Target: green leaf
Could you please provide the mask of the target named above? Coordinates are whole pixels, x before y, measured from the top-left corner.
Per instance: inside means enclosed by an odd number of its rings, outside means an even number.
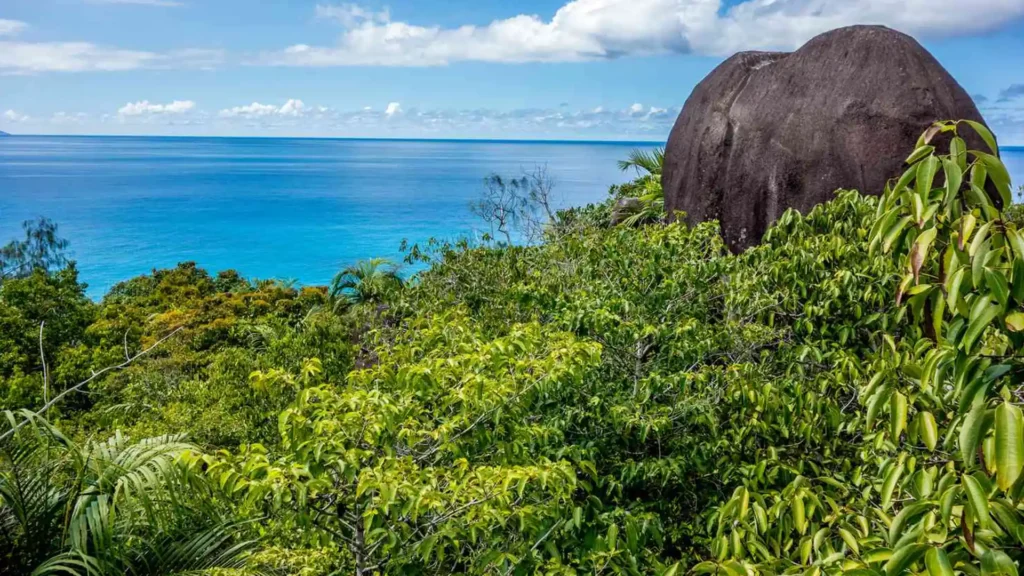
[[[1010,289],[1005,276],[1002,273],[986,268],[984,274],[986,285],[1000,305],[1004,308],[1008,305],[1010,293]]]
[[[902,474],[904,469],[904,464],[900,461],[890,469],[885,478],[883,484],[880,494],[881,500],[881,506],[883,510],[888,509],[891,504],[894,489]]]
[[[1013,332],[1019,332],[1024,331],[1024,313],[1020,312],[1015,312],[1008,315],[1005,320],[1006,325],[1009,330]]]
[[[931,245],[935,238],[938,230],[934,226],[918,235],[910,254],[910,263],[912,272],[916,281],[919,277],[919,271],[924,262],[927,258]]]
[[[931,145],[923,145],[914,150],[911,154],[905,161],[906,164],[912,164],[933,153],[935,149],[935,147]]]
[[[920,559],[930,547],[928,544],[911,544],[893,552],[892,556],[886,564],[884,569],[887,576],[902,575],[909,569],[912,564]]]
[[[988,305],[984,307],[978,317],[972,320],[964,337],[959,347],[967,353],[971,352],[975,342],[981,335],[995,317],[1002,311],[1002,307],[997,303],[990,301]]]
[[[891,392],[891,388],[887,386],[882,386],[875,394],[869,398],[867,407],[866,420],[866,429],[870,431],[873,427],[878,413],[883,405],[888,402]]]
[[[917,419],[919,420],[918,429],[920,437],[929,450],[934,450],[938,440],[938,428],[934,417],[931,412],[924,411],[918,413]]]
[[[894,226],[886,232],[882,243],[883,251],[888,252],[891,248],[893,244],[905,228],[913,219],[909,216],[905,216],[898,221],[895,226]]]
[[[969,474],[965,473],[962,478],[962,484],[968,497],[968,501],[978,523],[982,528],[986,528],[988,524],[989,514],[987,497],[979,481]]]
[[[980,228],[972,241],[968,250],[968,254],[973,258],[977,254],[988,237],[989,232],[994,224],[994,221],[989,221]]]
[[[805,509],[803,498],[798,492],[793,498],[791,504],[792,520],[797,531],[801,534],[805,533],[807,526],[806,524]]]
[[[1004,228],[1014,255],[1016,259],[1024,259],[1024,238],[1022,238],[1020,232],[1014,228],[1012,224],[1004,223]]]
[[[607,531],[606,539],[606,543],[610,550],[615,550],[617,545],[618,526],[615,524],[611,524]]]
[[[1024,465],[1024,419],[1019,408],[1005,401],[997,407],[995,413],[995,440],[997,472],[997,483],[1000,489],[1007,490],[1014,484],[1019,476]]]
[[[962,120],[966,123],[980,136],[993,154],[998,154],[998,146],[995,138],[989,129],[982,124],[978,122],[970,120]]]
[[[893,189],[893,193],[898,194],[905,188],[909,186],[911,182],[913,182],[917,175],[917,170],[916,166],[911,166],[902,174],[896,185]]]
[[[944,204],[948,206],[952,204],[956,198],[961,186],[963,177],[962,169],[955,161],[944,157],[942,161],[946,184],[946,193],[944,199]]]
[[[970,213],[967,213],[962,216],[960,220],[960,224],[958,248],[961,250],[965,249],[966,244],[970,238],[977,223],[977,217]]]
[[[905,506],[893,520],[888,535],[890,544],[896,543],[898,539],[904,536],[904,530],[909,522],[932,508],[933,504],[929,502],[919,502]]]
[[[989,178],[995,186],[999,193],[1004,208],[1010,205],[1012,200],[1011,185],[1011,178],[1005,166],[998,157],[983,152],[971,151],[979,161],[985,165]]]
[[[930,576],[953,576],[954,573],[950,562],[944,550],[940,548],[932,547],[925,553],[925,563]]]
[[[713,574],[718,573],[719,569],[718,565],[714,562],[710,561],[704,561],[691,568],[691,572],[694,574]]]
[[[928,200],[930,191],[934,182],[934,178],[938,170],[940,162],[936,156],[929,156],[918,164],[918,170],[916,182],[916,193],[921,202],[925,202]],[[935,147],[930,147],[933,151]]]
[[[947,307],[954,316],[955,316],[957,309],[957,305],[960,298],[960,290],[962,282],[967,271],[967,268],[959,268],[953,275],[946,287]]]
[[[439,536],[437,533],[429,536],[419,544],[420,558],[426,562],[430,557],[437,542]]]
[[[980,402],[973,405],[960,426],[959,445],[962,459],[969,468],[975,462],[977,449],[985,430],[987,408],[984,402]]]
[[[1013,259],[1011,278],[1011,295],[1018,304],[1024,303],[1024,260],[1018,256]]]
[[[966,158],[966,143],[961,137],[957,136],[952,138],[950,146],[950,156],[961,170],[961,171],[966,170],[967,165]]]
[[[890,437],[895,443],[906,428],[908,406],[906,396],[899,392],[895,392],[890,398]]]
[[[856,538],[850,531],[843,528],[838,529],[840,536],[846,545],[855,555],[859,554],[859,545]]]
[[[930,143],[933,138],[943,130],[943,123],[939,122],[935,122],[924,131],[919,138],[914,148],[918,148]]]
[[[999,550],[989,550],[982,555],[981,562],[981,572],[982,576],[1017,576],[1018,574],[1016,566],[1012,559],[1005,553]]]

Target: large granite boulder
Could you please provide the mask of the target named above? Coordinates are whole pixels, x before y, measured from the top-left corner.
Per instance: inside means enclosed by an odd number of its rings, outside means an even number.
[[[971,98],[930,53],[911,37],[881,26],[853,26],[820,34],[793,53],[743,52],[730,57],[698,84],[684,105],[668,140],[662,181],[669,215],[684,210],[690,223],[719,219],[726,243],[735,251],[757,243],[769,225],[789,207],[805,211],[832,198],[837,188],[853,188],[869,194],[881,194],[887,180],[902,173],[901,167],[922,131],[937,119],[983,119]]]

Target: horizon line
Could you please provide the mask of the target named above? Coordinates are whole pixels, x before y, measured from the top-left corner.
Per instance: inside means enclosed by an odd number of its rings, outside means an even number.
[[[269,139],[319,140],[416,142],[469,142],[492,143],[542,143],[617,144],[665,145],[667,140],[599,139],[491,138],[465,138],[387,137],[329,136],[257,136],[225,135],[151,135],[129,134],[34,134],[22,133],[18,134],[5,132],[6,137],[26,137],[93,138],[156,138],[179,139]]]

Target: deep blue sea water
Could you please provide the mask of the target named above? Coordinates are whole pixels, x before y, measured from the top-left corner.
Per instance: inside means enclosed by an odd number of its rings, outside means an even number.
[[[0,138],[0,244],[19,234],[21,221],[42,215],[55,220],[68,241],[90,295],[98,298],[117,282],[189,259],[212,271],[234,268],[247,277],[293,279],[305,284],[326,283],[341,268],[363,258],[383,256],[399,261],[401,241],[421,242],[431,237],[451,239],[485,230],[467,206],[483,192],[483,179],[492,172],[511,177],[545,164],[555,183],[554,196],[560,206],[580,205],[604,199],[609,185],[629,179],[615,165],[635,147],[654,144],[622,143],[435,141],[220,138],[99,137],[18,137]]]
[[[483,178],[492,172],[509,176],[545,163],[556,184],[555,195],[560,206],[580,205],[604,199],[609,185],[629,179],[615,165],[634,147],[654,144],[616,143],[204,138],[20,136],[0,139],[0,244],[20,234],[20,222],[42,215],[57,221],[93,297],[99,297],[117,282],[189,259],[213,271],[234,267],[247,277],[293,279],[305,284],[326,283],[337,270],[360,259],[383,255],[398,260],[401,241],[421,242],[431,237],[451,239],[480,232],[483,226],[469,213],[468,203],[480,195]],[[1008,148],[1002,153],[1016,184],[1024,183],[1024,148]]]

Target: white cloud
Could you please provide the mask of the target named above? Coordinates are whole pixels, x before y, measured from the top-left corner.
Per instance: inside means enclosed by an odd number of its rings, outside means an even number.
[[[19,123],[26,122],[30,120],[29,116],[17,113],[16,111],[9,109],[2,114],[4,119],[12,123]]]
[[[302,100],[294,99],[289,99],[280,107],[272,105],[255,102],[251,104],[221,110],[218,115],[222,118],[237,118],[252,119],[276,116],[297,118],[305,115],[308,109]],[[316,110],[320,113],[327,111],[325,107],[320,107]]]
[[[109,114],[88,114],[80,112],[63,112],[25,119],[25,124],[40,133],[112,133],[198,135],[241,135],[407,137],[564,138],[626,138],[640,140],[661,140],[666,136],[679,109],[644,105],[641,115],[635,115],[630,106],[618,108],[603,106],[576,110],[564,104],[556,107],[506,110],[474,109],[422,109],[393,102],[380,106],[341,110],[305,104],[295,98],[278,105],[256,103],[227,109],[212,114],[187,100],[166,103],[132,102]],[[23,118],[21,112],[0,112],[0,124],[11,122],[10,117]]]
[[[644,112],[645,108],[642,104],[638,103],[634,103],[634,104],[630,106],[629,111],[632,116],[641,116]]]
[[[277,113],[283,116],[287,116],[296,117],[301,116],[305,113],[306,107],[302,100],[290,99],[276,111]]]
[[[278,108],[272,105],[264,105],[254,101],[251,105],[239,106],[228,109],[221,110],[219,114],[221,117],[228,118],[238,117],[251,118],[260,117],[272,114],[276,112]]]
[[[191,111],[196,107],[195,102],[188,100],[183,101],[176,100],[168,104],[161,104],[151,103],[147,100],[140,101],[126,104],[118,110],[119,117],[131,117],[166,114],[177,115],[186,113]]]
[[[366,20],[384,23],[390,20],[390,14],[386,7],[383,11],[375,12],[354,4],[334,5],[317,4],[315,9],[317,18],[335,20],[342,24],[345,28],[354,26]]]
[[[148,52],[102,48],[89,43],[69,42],[35,43],[13,42],[0,42],[0,71],[8,71],[18,73],[48,72],[117,71],[137,69],[149,65],[157,58],[156,54]]]
[[[1024,96],[1024,90],[1018,90],[1018,86],[1011,85],[994,96],[989,98],[974,96],[976,102],[988,125],[998,137],[1000,145],[1024,145],[1024,99],[1019,99],[1012,97],[1019,92]],[[1021,183],[1015,181],[1015,186]]]
[[[87,42],[35,42],[8,40],[0,40],[0,74],[30,74],[48,72],[124,71],[145,68],[211,68],[226,60],[222,50],[195,49],[184,49],[160,53],[149,51],[106,47]],[[24,22],[0,19],[0,37],[16,35],[28,26]]]
[[[335,134],[382,134],[432,136],[455,136],[478,135],[494,137],[615,137],[627,135],[642,138],[661,139],[666,136],[680,109],[641,106],[639,114],[634,106],[618,109],[603,107],[574,111],[564,106],[542,109],[489,110],[485,109],[459,110],[404,108],[397,102],[393,102],[383,109],[364,108],[358,111],[342,112],[333,111],[316,122],[316,128],[328,130]]]
[[[51,124],[58,125],[79,125],[88,120],[88,115],[84,113],[69,113],[62,111],[58,111],[49,120]]]
[[[317,66],[378,65],[399,66],[430,66],[462,61],[509,62],[575,61],[614,58],[627,55],[693,52],[720,56],[747,49],[793,49],[820,32],[850,24],[884,24],[921,37],[953,36],[987,31],[1024,16],[1024,0],[971,0],[971,18],[965,18],[963,0],[747,0],[726,8],[721,0],[574,0],[562,6],[549,21],[536,15],[520,14],[482,26],[468,25],[451,28],[418,25],[393,20],[388,12],[376,12],[354,5],[317,5],[317,16],[338,21],[345,29],[335,46],[313,46],[301,43],[264,56],[263,62],[276,65]]]
[[[0,19],[0,36],[14,36],[27,27],[27,24],[21,21],[5,19]]]

